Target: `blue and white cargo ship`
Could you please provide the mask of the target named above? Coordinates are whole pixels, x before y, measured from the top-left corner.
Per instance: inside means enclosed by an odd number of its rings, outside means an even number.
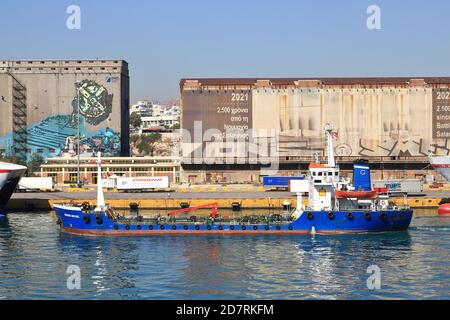
[[[138,216],[134,218],[123,218],[105,203],[102,186],[101,171],[101,159],[99,153],[98,170],[97,205],[94,207],[85,202],[82,206],[60,205],[53,206],[63,231],[74,234],[96,236],[139,236],[162,235],[265,235],[330,234],[399,231],[408,229],[414,213],[408,206],[399,207],[391,203],[387,195],[380,195],[371,188],[370,171],[368,164],[354,164],[354,186],[350,185],[348,180],[342,178],[334,158],[332,142],[332,128],[328,124],[325,129],[327,136],[327,164],[314,163],[310,164],[308,177],[297,186],[297,208],[287,215],[256,216],[237,218],[223,217],[218,214],[217,204],[201,206],[211,208],[210,217],[202,218],[186,215],[191,209],[184,209],[150,218]],[[308,194],[308,206],[303,206],[303,197]]]

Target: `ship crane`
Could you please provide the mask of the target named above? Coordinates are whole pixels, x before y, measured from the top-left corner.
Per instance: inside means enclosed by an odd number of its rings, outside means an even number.
[[[185,213],[195,211],[201,209],[206,209],[210,208],[211,210],[210,217],[212,218],[216,218],[219,216],[218,211],[218,203],[216,202],[212,203],[210,203],[198,206],[186,208],[181,209],[174,211],[168,213],[169,216],[173,216],[178,214],[181,213]]]

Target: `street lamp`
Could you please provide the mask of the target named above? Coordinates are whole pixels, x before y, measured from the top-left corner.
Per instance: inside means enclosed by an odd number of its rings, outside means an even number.
[[[80,90],[81,84],[78,80],[75,84],[76,85],[77,101],[77,185],[80,189],[81,186],[80,167]]]

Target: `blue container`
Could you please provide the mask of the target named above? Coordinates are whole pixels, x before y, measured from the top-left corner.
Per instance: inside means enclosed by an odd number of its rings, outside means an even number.
[[[264,187],[281,188],[289,188],[290,181],[293,180],[304,180],[304,177],[281,176],[280,176],[268,176],[263,178],[263,183]]]

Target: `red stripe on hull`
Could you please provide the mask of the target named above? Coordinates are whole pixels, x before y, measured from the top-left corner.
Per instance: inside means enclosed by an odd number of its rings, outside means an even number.
[[[304,230],[294,230],[290,231],[286,230],[270,230],[268,231],[264,230],[256,231],[252,230],[244,231],[238,230],[233,231],[207,230],[203,231],[191,230],[166,230],[162,231],[158,230],[135,230],[131,231],[121,230],[85,230],[66,228],[62,228],[63,231],[73,235],[96,236],[165,236],[170,235],[181,236],[198,235],[196,236],[205,235],[219,235],[223,236],[240,235],[306,235],[312,233]],[[353,230],[349,231],[317,231],[316,234],[330,235],[341,234],[345,234],[368,233],[368,230]]]
[[[450,168],[450,164],[433,164],[432,167],[435,168]]]
[[[0,173],[9,173],[12,171],[10,170],[6,170],[0,169]]]

